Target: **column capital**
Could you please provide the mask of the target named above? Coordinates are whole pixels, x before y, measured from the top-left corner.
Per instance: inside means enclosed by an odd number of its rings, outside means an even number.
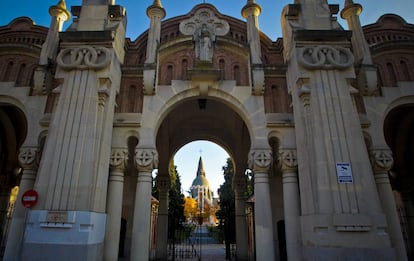
[[[159,191],[159,192],[163,192],[168,193],[171,187],[171,178],[169,176],[161,175],[163,176],[158,175],[157,178],[157,187]]]
[[[135,151],[135,163],[137,167],[140,172],[152,172],[153,169],[157,168],[158,164],[158,154],[156,150],[156,149],[137,148]]]
[[[298,165],[297,153],[296,149],[282,149],[280,150],[279,151],[279,162],[282,172],[289,172],[287,171],[295,172],[297,171]]]
[[[272,151],[269,149],[259,149],[255,150],[251,150],[249,154],[248,164],[249,166],[254,172],[259,171],[268,171],[271,165],[272,161]]]
[[[388,172],[393,166],[394,162],[392,154],[392,151],[388,149],[372,149],[371,151],[370,149],[370,154],[371,162],[374,173],[383,172]]]
[[[19,152],[18,157],[19,164],[25,169],[37,169],[39,165],[40,157],[39,148],[37,147],[22,147]]]
[[[232,182],[232,186],[233,188],[236,193],[241,192],[247,191],[246,190],[247,182],[245,177],[240,175],[234,175],[233,178]]]
[[[121,170],[125,169],[127,163],[128,157],[128,150],[125,148],[112,148],[111,150],[110,163],[110,167],[112,170],[119,169],[117,170]]]

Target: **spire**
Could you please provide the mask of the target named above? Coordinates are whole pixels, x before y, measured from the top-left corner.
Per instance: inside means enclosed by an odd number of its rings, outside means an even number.
[[[350,6],[354,4],[353,0],[345,0],[345,5],[343,6],[347,7]]]
[[[154,0],[152,5],[150,5],[147,9],[147,16],[150,17],[153,15],[157,15],[161,16],[161,19],[165,17],[165,10],[162,5],[161,0]],[[153,12],[158,12],[156,13],[152,14]]]
[[[160,0],[154,0],[153,5],[151,6],[156,7],[163,8],[163,7]]]
[[[200,155],[198,166],[197,175],[198,176],[205,176],[205,172],[202,159]]]

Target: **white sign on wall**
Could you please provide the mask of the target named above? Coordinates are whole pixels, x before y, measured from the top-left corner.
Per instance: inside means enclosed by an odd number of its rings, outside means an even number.
[[[350,163],[346,162],[337,162],[336,164],[336,168],[338,183],[351,183],[353,182],[353,178],[352,174],[351,167]]]

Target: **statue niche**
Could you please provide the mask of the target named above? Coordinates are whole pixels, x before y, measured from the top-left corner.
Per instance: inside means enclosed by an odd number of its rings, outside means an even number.
[[[181,22],[179,27],[182,34],[186,35],[190,35],[193,37],[196,61],[199,63],[212,63],[214,48],[214,44],[216,40],[216,36],[223,36],[228,33],[230,28],[228,23],[224,20],[217,18],[211,9],[206,7],[198,9],[194,16]]]
[[[214,32],[210,32],[206,24],[203,24],[200,29],[198,33],[194,34],[195,50],[196,59],[203,62],[212,62],[213,52],[213,47],[215,40]]]

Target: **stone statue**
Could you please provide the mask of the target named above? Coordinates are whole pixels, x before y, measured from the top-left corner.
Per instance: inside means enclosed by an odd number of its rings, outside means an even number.
[[[196,58],[197,58],[201,61],[205,61],[210,62],[212,61],[213,51],[213,43],[214,39],[208,28],[206,24],[203,24],[199,32],[195,37],[196,51]]]
[[[211,8],[204,7],[206,8],[200,8],[194,15],[194,16],[181,22],[179,27],[181,32],[185,35],[190,35],[193,37],[195,52],[195,58],[202,62],[212,62],[214,46],[216,40],[216,36],[222,36],[226,35],[230,31],[230,27],[227,21],[219,19],[215,14]]]

